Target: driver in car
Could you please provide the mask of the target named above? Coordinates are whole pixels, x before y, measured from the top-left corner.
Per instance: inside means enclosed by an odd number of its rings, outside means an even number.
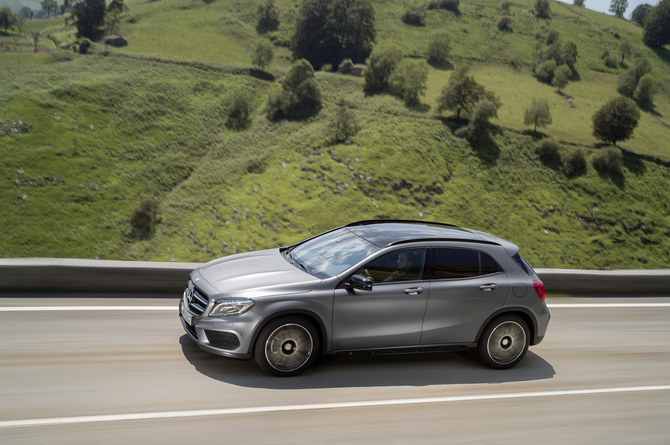
[[[389,282],[402,280],[402,277],[407,273],[414,262],[416,255],[415,250],[410,252],[402,252],[398,254],[397,263],[398,268],[389,276],[382,281]]]

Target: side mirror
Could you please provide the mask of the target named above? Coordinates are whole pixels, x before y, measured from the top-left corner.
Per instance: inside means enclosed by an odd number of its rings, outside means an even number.
[[[353,275],[350,280],[351,281],[347,284],[351,287],[362,290],[371,291],[372,289],[372,279],[368,278],[361,275]]]

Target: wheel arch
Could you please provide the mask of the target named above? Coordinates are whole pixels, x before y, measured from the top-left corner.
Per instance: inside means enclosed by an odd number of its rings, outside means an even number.
[[[298,315],[307,319],[312,322],[317,330],[319,337],[319,342],[320,353],[326,350],[327,333],[325,324],[321,318],[315,313],[306,309],[288,308],[269,314],[259,322],[254,329],[250,343],[248,353],[253,354],[258,337],[267,324],[276,319],[285,316]]]
[[[538,331],[536,318],[531,311],[523,307],[505,307],[491,314],[481,326],[474,341],[479,342],[480,337],[485,329],[493,319],[501,315],[518,315],[525,321],[530,331],[530,340],[529,345],[531,346],[538,343],[536,335]]]

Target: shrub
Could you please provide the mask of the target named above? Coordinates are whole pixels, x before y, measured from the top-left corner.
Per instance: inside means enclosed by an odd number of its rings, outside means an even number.
[[[510,14],[510,10],[511,4],[509,1],[503,1],[500,5],[500,11],[505,14],[509,15]]]
[[[550,82],[553,79],[555,71],[557,67],[557,63],[553,60],[549,60],[538,65],[535,70],[535,74],[537,78],[546,82]]]
[[[552,29],[547,33],[546,40],[546,45],[550,45],[559,40],[560,34],[558,31]]]
[[[612,68],[616,68],[618,65],[617,59],[614,58],[614,57],[607,55],[609,56],[605,57],[604,62],[606,66]]]
[[[291,65],[282,82],[282,89],[269,94],[266,110],[269,119],[292,118],[302,118],[314,113],[321,107],[321,93],[319,85],[316,80],[312,66],[306,59],[299,59]]]
[[[274,55],[274,47],[268,40],[262,39],[257,45],[254,51],[252,58],[252,63],[257,66],[259,70],[263,70],[265,67],[269,66],[273,59]]]
[[[585,6],[584,5],[585,0],[573,0],[573,4],[576,6],[581,7]]]
[[[440,64],[446,62],[450,52],[451,46],[451,35],[445,31],[436,31],[431,34],[429,42],[428,55],[429,53],[429,59]]]
[[[640,112],[635,103],[630,99],[622,96],[618,96],[605,104],[593,115],[593,134],[597,139],[615,144],[617,141],[629,139],[632,136],[640,118]]]
[[[340,63],[341,72],[345,74],[350,74],[354,65],[352,61],[352,60],[347,58],[343,60],[341,64]]]
[[[647,59],[643,58],[637,58],[631,67],[618,78],[617,89],[620,93],[629,97],[633,97],[641,78],[647,74],[651,73],[652,69],[651,65]]]
[[[640,103],[652,103],[654,97],[658,91],[658,86],[656,82],[650,74],[645,74],[640,80],[636,89],[634,93],[634,99]]]
[[[455,135],[470,140],[474,140],[485,137],[488,132],[490,124],[489,120],[494,117],[497,118],[497,109],[501,106],[498,100],[491,100],[488,98],[484,98],[477,102],[472,116],[467,126],[463,127],[456,131]]]
[[[413,5],[406,9],[404,13],[402,14],[401,19],[404,23],[411,25],[424,25],[426,17],[426,11],[425,6]]]
[[[87,54],[88,52],[91,47],[91,41],[87,38],[83,38],[80,42],[78,52],[81,54]]]
[[[544,34],[542,30],[538,30],[534,35],[534,37],[536,40],[540,40],[544,38]]]
[[[159,202],[154,198],[146,198],[141,201],[138,207],[133,210],[131,218],[131,225],[135,233],[139,235],[147,236],[154,233],[156,226],[159,221],[158,213],[159,211]]]
[[[368,91],[376,91],[386,89],[389,85],[389,79],[392,73],[402,58],[401,51],[396,45],[382,45],[373,50],[366,62],[368,68],[364,71],[365,83],[365,89]]]
[[[540,18],[549,18],[551,13],[549,0],[536,0],[535,3],[535,15]]]
[[[610,56],[610,53],[608,49],[606,49],[600,54],[600,58],[604,60],[606,57]]]
[[[428,78],[428,68],[424,61],[412,61],[405,58],[398,66],[392,74],[389,81],[394,92],[403,98],[407,105],[415,104],[420,102],[419,95],[425,95],[427,78]]]
[[[575,61],[576,61],[578,54],[578,49],[576,44],[572,41],[567,41],[564,46],[564,50],[565,52],[570,54]]]
[[[460,4],[460,0],[431,0],[428,5],[428,9],[444,9],[453,11],[457,11]]]
[[[576,147],[570,147],[564,150],[562,157],[563,169],[567,176],[573,176],[578,174],[586,170],[586,158],[583,149]]]
[[[244,126],[249,120],[251,109],[250,101],[247,95],[243,92],[236,92],[229,100],[226,106],[226,113],[228,116],[228,122],[233,125]]]
[[[343,107],[338,107],[338,109],[331,117],[328,127],[333,137],[334,142],[344,142],[359,132],[359,125],[354,111]]]
[[[599,150],[591,156],[591,162],[594,168],[603,172],[621,173],[622,159],[623,157],[621,152],[622,151],[615,147],[607,147]]]
[[[560,164],[561,160],[561,146],[556,140],[552,139],[544,139],[536,145],[535,150],[539,157],[547,162],[551,162],[556,164]]]
[[[498,20],[497,25],[498,29],[503,30],[508,29],[512,22],[512,18],[508,16],[503,16]]]
[[[265,2],[259,5],[257,9],[258,25],[261,28],[270,30],[274,30],[278,29],[280,13],[279,8],[275,7],[274,0],[266,0]]]

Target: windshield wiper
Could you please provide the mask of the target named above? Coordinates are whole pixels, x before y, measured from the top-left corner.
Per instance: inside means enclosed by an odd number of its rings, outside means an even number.
[[[309,274],[311,275],[308,269],[302,264],[294,258],[292,254],[291,256],[291,251],[287,251],[286,254],[289,259],[295,264],[299,265],[302,268]]]

